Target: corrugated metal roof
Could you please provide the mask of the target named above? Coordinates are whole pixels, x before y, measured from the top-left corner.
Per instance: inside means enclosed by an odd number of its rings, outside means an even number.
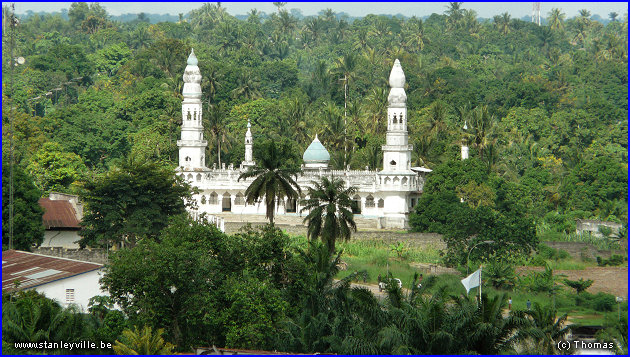
[[[16,281],[19,281],[19,285],[18,290],[29,288],[61,279],[70,277],[102,268],[102,264],[93,263],[64,258],[48,256],[27,252],[12,250],[2,251],[2,292],[14,290]]]
[[[80,229],[79,220],[77,219],[75,210],[69,201],[61,200],[52,200],[48,198],[40,198],[38,202],[41,207],[44,208],[45,212],[43,216],[43,223],[46,229],[67,228]]]

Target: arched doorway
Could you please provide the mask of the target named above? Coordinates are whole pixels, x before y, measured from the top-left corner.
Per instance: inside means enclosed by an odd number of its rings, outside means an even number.
[[[290,213],[295,213],[297,210],[297,201],[294,199],[290,199],[289,197],[286,201],[285,210],[285,212]]]
[[[226,191],[223,195],[222,202],[222,212],[231,212],[231,195],[227,192]]]
[[[355,195],[353,198],[354,205],[353,205],[352,209],[352,213],[355,214],[361,214],[361,199],[359,195]]]

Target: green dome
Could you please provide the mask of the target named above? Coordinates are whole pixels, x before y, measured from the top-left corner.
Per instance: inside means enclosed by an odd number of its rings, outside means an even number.
[[[326,162],[330,160],[330,156],[328,152],[325,148],[321,143],[316,135],[315,139],[313,141],[306,150],[303,155],[303,159],[306,163],[311,162]]]

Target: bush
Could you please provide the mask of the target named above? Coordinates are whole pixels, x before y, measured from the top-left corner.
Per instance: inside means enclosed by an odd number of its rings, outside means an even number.
[[[604,259],[599,256],[597,258],[597,262],[598,266],[618,266],[624,263],[624,258],[623,256],[614,254],[608,259]]]
[[[495,261],[488,266],[486,270],[486,276],[487,280],[494,288],[511,290],[514,287],[516,279],[514,267],[507,263],[499,261]]]
[[[593,298],[591,307],[598,311],[602,312],[607,311],[613,311],[616,303],[616,299],[614,295],[609,294],[600,292],[593,296]]]

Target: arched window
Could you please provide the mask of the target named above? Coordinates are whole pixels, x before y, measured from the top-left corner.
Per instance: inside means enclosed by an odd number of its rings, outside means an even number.
[[[236,196],[235,199],[235,205],[245,205],[245,200],[243,194],[239,192]]]
[[[226,191],[223,195],[222,202],[222,211],[225,212],[230,212],[231,210],[231,195],[227,192]]]
[[[384,181],[384,185],[389,185],[391,183],[391,179],[388,177],[386,177]]]
[[[354,204],[352,208],[352,212],[355,214],[361,214],[361,198],[359,195],[355,195],[353,198],[353,200]]]
[[[197,174],[196,177],[196,181],[199,181],[197,182],[201,181],[201,174]]]
[[[401,180],[397,177],[395,177],[393,181],[394,186],[395,185],[398,185],[400,181]]]
[[[285,211],[288,213],[293,213],[297,212],[297,201],[294,199],[287,199],[285,207]]]
[[[186,158],[185,156],[185,161],[188,162],[192,161],[191,160],[191,159],[188,155]]]
[[[190,182],[191,180],[192,182],[193,178],[192,174],[188,174],[187,178]]]
[[[393,119],[393,124],[397,124],[397,118],[396,114],[394,114]]]
[[[373,196],[372,195],[368,195],[365,202],[365,207],[367,208],[371,208],[375,207],[375,201]]]
[[[209,204],[215,205],[218,204],[218,194],[216,192],[212,192],[209,197]]]
[[[406,185],[408,181],[409,180],[405,177],[404,177],[401,182],[402,185]]]
[[[383,208],[384,206],[384,201],[382,198],[378,200],[378,208]]]
[[[187,112],[187,120],[191,120],[191,114],[189,109]]]
[[[400,117],[400,123],[403,124],[404,123],[403,120],[403,115],[401,112]]]
[[[201,204],[206,204],[207,200],[206,202],[206,197],[207,196],[203,195],[201,197]]]
[[[197,112],[195,108],[193,116],[193,120],[197,120]]]

